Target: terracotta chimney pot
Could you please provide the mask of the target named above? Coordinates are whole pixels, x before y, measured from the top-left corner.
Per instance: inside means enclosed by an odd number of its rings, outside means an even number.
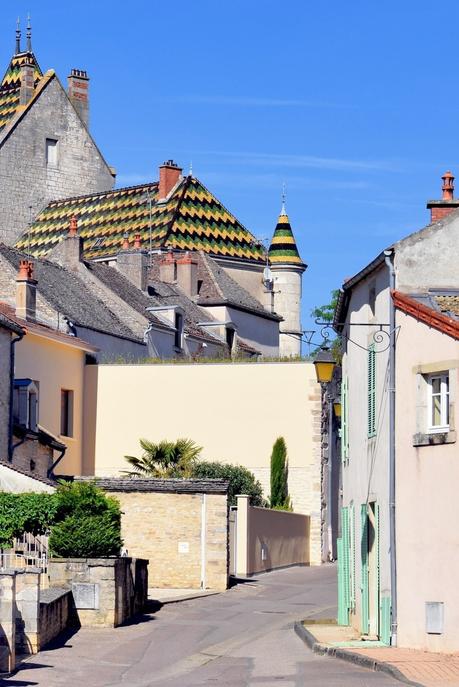
[[[136,250],[140,250],[142,246],[141,243],[141,237],[140,233],[136,233],[134,239],[134,249]]]
[[[68,235],[71,237],[77,236],[78,232],[78,222],[76,217],[75,215],[71,218],[69,226],[69,231]]]

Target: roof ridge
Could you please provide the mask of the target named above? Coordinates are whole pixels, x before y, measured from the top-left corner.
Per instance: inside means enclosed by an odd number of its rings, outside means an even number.
[[[128,191],[150,187],[158,186],[159,182],[155,181],[153,182],[148,182],[131,186],[122,187],[91,193],[67,197],[50,201],[37,216],[46,209],[52,207],[57,207],[61,204],[65,204],[77,200],[82,200],[94,197],[100,197],[106,195],[125,192]]]

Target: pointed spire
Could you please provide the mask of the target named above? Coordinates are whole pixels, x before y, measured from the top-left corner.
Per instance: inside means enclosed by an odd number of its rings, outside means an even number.
[[[28,14],[27,25],[27,52],[32,52],[32,36],[31,19],[30,14]]]
[[[16,37],[16,46],[15,53],[16,55],[20,53],[21,51],[21,34],[20,23],[20,19],[18,16],[17,20]]]
[[[285,184],[283,184],[282,199],[282,207],[268,253],[269,260],[271,267],[289,265],[298,267],[304,271],[305,266],[300,256],[285,207],[285,199],[286,197]]]
[[[286,209],[285,210],[286,190],[286,186],[285,181],[282,186],[282,204],[280,216],[287,216]]]

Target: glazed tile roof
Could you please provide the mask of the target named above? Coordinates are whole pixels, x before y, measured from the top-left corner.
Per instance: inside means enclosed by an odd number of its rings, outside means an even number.
[[[36,87],[43,75],[35,56],[33,53],[25,52],[13,56],[1,83],[0,88],[0,133],[9,123],[18,111],[20,98],[20,67],[27,59],[31,60],[34,66],[35,86]]]
[[[289,220],[288,216],[285,212],[284,208],[282,208],[269,250],[269,260],[272,265],[289,264],[304,268],[305,266],[300,256]]]
[[[70,219],[76,215],[80,235],[85,239],[85,259],[114,257],[122,247],[124,233],[132,243],[136,233],[140,233],[143,244],[147,247],[150,242],[150,213],[148,196],[151,198],[151,244],[153,249],[168,247],[184,250],[202,250],[215,256],[258,261],[263,261],[263,249],[252,235],[195,177],[187,176],[166,202],[158,203],[158,182],[51,202],[38,216],[28,231],[17,241],[16,248],[25,250],[34,256],[45,257],[67,232]]]

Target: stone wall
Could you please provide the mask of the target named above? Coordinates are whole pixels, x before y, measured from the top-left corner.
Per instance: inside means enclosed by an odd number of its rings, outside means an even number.
[[[39,616],[40,651],[51,641],[67,628],[71,623],[73,619],[73,603],[71,591],[63,589],[54,588],[41,591],[40,599]]]
[[[148,576],[147,571],[148,561],[121,557],[122,558],[74,559],[50,559],[48,569],[51,589],[55,587],[70,590],[73,595],[73,602],[79,624],[84,627],[116,627],[124,622],[144,607],[147,601]]]
[[[25,442],[18,445],[15,449],[13,455],[13,466],[31,473],[42,478],[47,478],[48,469],[53,465],[53,449],[40,443],[37,438],[28,437]],[[14,439],[15,444],[19,443],[20,439],[16,436]]]
[[[0,176],[2,183],[0,198],[0,240],[12,245],[30,221],[30,204],[33,216],[51,200],[77,195],[108,190],[113,187],[114,179],[106,163],[72,105],[58,80],[54,76],[9,136],[3,142],[0,149]],[[58,140],[58,160],[55,168],[46,164],[46,138]]]
[[[204,588],[223,590],[227,588],[228,574],[228,514],[226,494],[186,493],[162,493],[134,491],[125,493],[107,490],[120,502],[122,514],[122,536],[129,555],[138,556],[149,560],[149,587]],[[136,480],[132,487],[136,489],[136,483],[143,480]],[[203,519],[206,524],[203,532],[202,527]]]
[[[8,673],[15,669],[16,661],[15,646],[16,624],[16,613],[15,609],[16,587],[16,573],[8,571],[0,573],[0,673]]]
[[[40,585],[40,578],[41,574],[38,569],[16,570],[16,592],[15,601],[16,629],[15,646],[16,644],[16,654],[26,655],[35,654],[40,650],[39,621]]]

